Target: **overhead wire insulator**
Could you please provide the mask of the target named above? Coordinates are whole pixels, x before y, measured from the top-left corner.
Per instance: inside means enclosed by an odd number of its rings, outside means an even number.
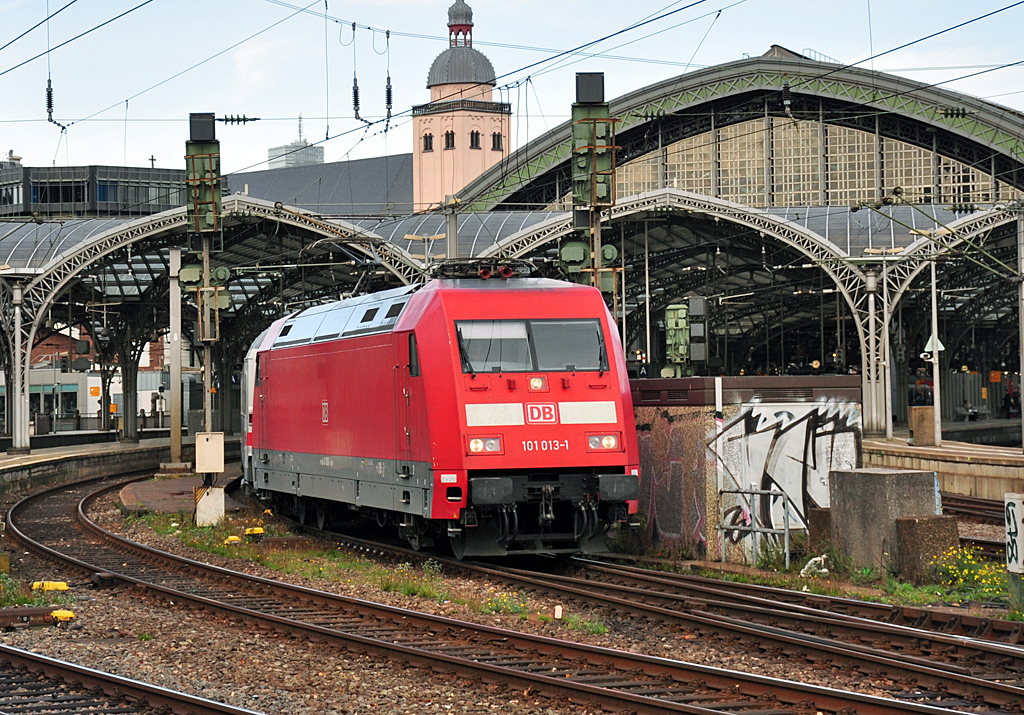
[[[359,91],[358,82],[356,76],[353,79],[353,88],[352,92],[353,100],[353,105],[356,118],[359,119],[359,112],[360,106]]]
[[[53,122],[52,116],[54,105],[52,83],[48,78],[46,92],[46,106],[48,117],[48,121]]]
[[[387,75],[387,82],[385,90],[386,108],[386,115],[388,119],[390,119],[393,105],[393,93],[390,75]]]

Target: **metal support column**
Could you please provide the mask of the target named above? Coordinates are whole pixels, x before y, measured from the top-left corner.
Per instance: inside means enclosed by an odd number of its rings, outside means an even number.
[[[181,265],[181,248],[173,246],[170,250],[169,293],[169,308],[170,322],[169,329],[170,373],[170,462],[176,464],[181,463],[182,420],[181,353],[181,290],[178,277]]]
[[[645,281],[646,325],[645,362],[649,364],[652,358],[651,351],[651,310],[650,287],[649,252],[648,227],[648,223],[645,219],[644,223]]]
[[[931,285],[932,331],[932,342],[933,388],[934,444],[937,448],[942,446],[942,423],[940,388],[940,376],[938,324],[936,278],[936,270],[934,256],[930,262]],[[939,247],[935,245],[933,251]]]
[[[883,324],[882,335],[882,367],[884,378],[882,386],[885,430],[886,439],[891,441],[893,437],[892,392],[892,374],[890,336],[890,330],[891,318],[888,291],[887,274],[887,264],[883,264],[882,273]]]
[[[203,342],[203,369],[205,426],[204,432],[213,432],[212,407],[212,357],[211,342],[206,338]],[[202,236],[202,263],[203,289],[209,289],[211,285],[210,276],[210,236],[205,232]],[[209,336],[213,325],[212,320],[210,300],[210,294],[206,291],[202,305],[203,334]]]
[[[446,216],[446,259],[451,260],[459,257],[458,242],[458,216],[456,210],[457,201],[453,195],[447,195],[445,202],[446,208],[445,212]]]
[[[868,388],[864,398],[866,403],[869,399],[871,404],[865,404],[865,433],[876,434],[881,431],[878,416],[878,356],[876,306],[877,276],[873,271],[867,271],[865,275],[868,309],[868,337],[867,354],[863,362],[865,371],[865,380]]]
[[[22,324],[23,286],[16,283],[13,287],[13,305],[14,309],[13,362],[14,400],[12,418],[12,445],[7,454],[30,454],[29,422],[29,405],[27,379],[23,379],[24,346]],[[27,378],[27,370],[24,377]]]
[[[1020,279],[1018,293],[1019,340],[1020,368],[1021,381],[1019,385],[1024,387],[1024,203],[1018,200],[1017,211],[1017,225],[1018,277]],[[1022,445],[1024,445],[1024,411],[1021,415]]]

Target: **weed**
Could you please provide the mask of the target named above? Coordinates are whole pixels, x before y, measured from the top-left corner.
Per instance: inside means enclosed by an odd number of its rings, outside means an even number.
[[[585,620],[575,614],[566,614],[563,618],[563,623],[568,627],[574,630],[584,631],[592,635],[602,635],[608,633],[608,628],[599,620]]]
[[[422,570],[425,575],[431,578],[436,578],[442,574],[443,567],[439,562],[429,557],[422,565]]]
[[[42,606],[55,605],[66,605],[75,601],[74,597],[70,591],[32,591],[28,589],[20,582],[15,580],[8,574],[0,573],[0,606],[6,607],[20,605]]]
[[[1007,573],[1003,564],[981,558],[977,548],[961,548],[957,546],[949,549],[931,563],[940,583],[948,587],[958,595],[971,600],[989,601],[1005,599],[1008,593]]]
[[[144,633],[137,637],[139,641],[148,641],[153,640],[153,636],[147,633]]]
[[[526,598],[520,593],[494,592],[492,589],[492,594],[486,603],[482,606],[481,610],[486,613],[500,614],[503,613],[517,615],[529,614],[529,610]]]

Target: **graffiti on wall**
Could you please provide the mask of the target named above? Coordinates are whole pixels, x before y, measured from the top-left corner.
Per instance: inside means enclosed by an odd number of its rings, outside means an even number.
[[[677,406],[673,407],[639,407],[635,408],[641,467],[641,507],[647,518],[647,535],[651,542],[669,547],[682,546],[695,556],[703,554],[707,539],[706,452],[693,446],[702,444],[713,423],[713,414],[704,407]]]
[[[789,500],[789,522],[791,528],[807,528],[808,509],[829,506],[829,473],[833,470],[857,468],[861,436],[861,415],[859,403],[825,400],[811,403],[752,403],[741,406],[740,413],[724,423],[720,431],[710,432],[706,442],[710,460],[715,461],[722,490],[751,489],[786,493]],[[727,541],[735,544],[750,533],[737,528],[729,531],[728,526],[750,526],[755,519],[758,527],[783,529],[785,511],[784,500],[778,496],[760,495],[739,497],[728,500],[722,520]]]

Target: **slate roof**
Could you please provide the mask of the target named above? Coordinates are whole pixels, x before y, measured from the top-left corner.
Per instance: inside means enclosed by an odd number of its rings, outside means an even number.
[[[356,160],[232,174],[226,178],[227,186],[225,194],[246,192],[249,196],[283,203],[316,213],[343,215],[410,215],[413,211],[413,166],[412,153]]]

